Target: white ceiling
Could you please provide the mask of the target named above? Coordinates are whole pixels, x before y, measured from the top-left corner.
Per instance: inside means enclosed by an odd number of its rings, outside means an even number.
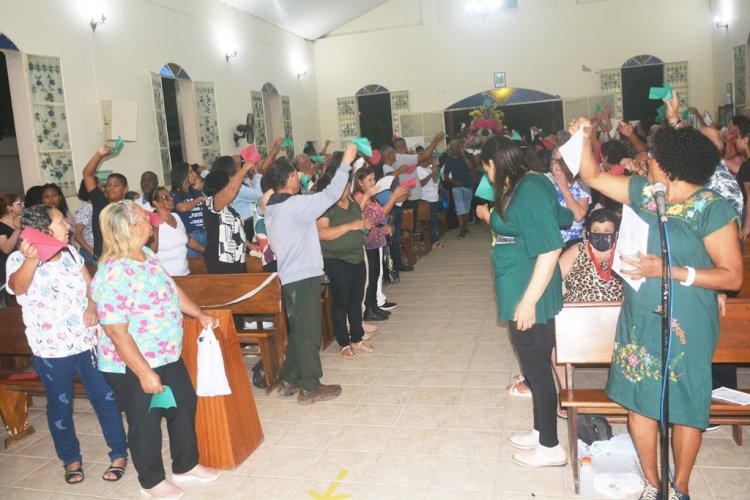
[[[307,0],[218,0],[223,3],[246,12],[271,24],[309,40],[315,40],[324,36],[334,30],[369,11],[387,2],[389,0],[327,0],[323,1]]]

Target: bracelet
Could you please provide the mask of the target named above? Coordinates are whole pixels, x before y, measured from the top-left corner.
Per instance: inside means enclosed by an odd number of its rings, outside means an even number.
[[[693,267],[687,266],[684,267],[688,270],[688,275],[685,281],[679,282],[683,286],[691,286],[693,283],[695,279],[696,275],[696,271]]]
[[[677,127],[682,121],[683,120],[679,119],[678,120],[672,123],[669,123],[669,126],[675,128],[673,127]]]

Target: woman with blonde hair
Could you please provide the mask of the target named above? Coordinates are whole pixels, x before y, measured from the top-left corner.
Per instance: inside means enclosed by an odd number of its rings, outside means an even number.
[[[182,490],[166,478],[161,456],[162,446],[161,418],[166,416],[172,460],[172,478],[174,482],[197,481],[214,481],[219,473],[198,464],[198,450],[195,429],[196,394],[180,355],[183,340],[182,315],[186,314],[197,319],[203,327],[218,326],[218,320],[206,314],[182,292],[165,271],[156,256],[146,245],[153,231],[146,212],[134,202],[123,200],[108,205],[101,213],[100,222],[103,239],[103,250],[99,260],[99,268],[92,282],[92,296],[96,303],[100,322],[106,334],[99,342],[99,369],[114,390],[128,420],[128,438],[133,462],[144,494],[160,498],[180,498]],[[150,409],[151,397],[166,390],[174,395],[175,407]]]

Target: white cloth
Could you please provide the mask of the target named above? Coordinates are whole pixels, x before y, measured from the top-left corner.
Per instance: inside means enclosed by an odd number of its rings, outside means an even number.
[[[419,181],[421,181],[430,176],[430,180],[426,184],[421,187],[422,191],[422,198],[420,199],[430,202],[435,202],[439,201],[438,188],[432,177],[433,171],[427,168],[419,166],[417,169],[417,174]]]
[[[145,210],[149,211],[154,212],[155,210],[148,200],[142,196],[135,200],[135,203],[139,205]]]
[[[43,263],[36,269],[31,284],[26,292],[17,296],[17,301],[21,307],[29,345],[34,355],[44,358],[61,358],[81,353],[96,346],[100,330],[98,325],[88,328],[84,324],[84,313],[88,304],[87,293],[87,285],[81,271],[85,261],[71,245],[62,251],[58,260]],[[9,256],[7,263],[8,276],[14,274],[21,266],[26,259],[17,250]],[[9,285],[6,290],[11,294],[16,295]]]
[[[184,276],[189,274],[187,258],[187,248],[188,238],[185,227],[180,217],[175,214],[173,217],[176,221],[176,227],[172,227],[165,222],[159,225],[159,233],[157,257],[166,271],[171,276]]]

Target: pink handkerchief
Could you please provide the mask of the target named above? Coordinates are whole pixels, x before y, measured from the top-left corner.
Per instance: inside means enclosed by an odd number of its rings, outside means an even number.
[[[412,188],[416,186],[416,180],[417,179],[413,178],[400,183],[400,186],[406,188]]]
[[[256,149],[254,144],[250,144],[249,146],[240,151],[240,154],[245,161],[253,164],[257,164],[260,159],[260,153]]]
[[[32,228],[26,226],[20,234],[20,238],[32,244],[37,250],[39,259],[45,262],[47,261],[63,249],[67,247],[67,242],[60,241],[47,234]]]
[[[152,226],[157,226],[161,224],[164,222],[162,218],[156,213],[151,211],[145,210],[144,211],[148,217],[149,221]]]
[[[416,170],[417,167],[415,166],[408,166],[406,170],[408,174],[413,174]]]

